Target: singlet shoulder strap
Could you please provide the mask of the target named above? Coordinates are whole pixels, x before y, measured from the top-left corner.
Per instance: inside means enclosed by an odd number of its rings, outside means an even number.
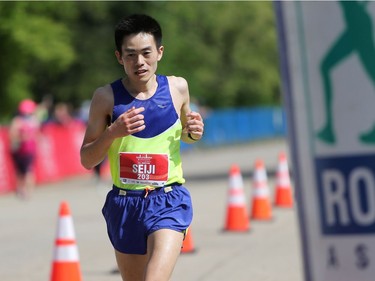
[[[168,81],[167,76],[158,74],[157,76],[157,80],[159,84],[160,82],[162,85],[166,85],[164,84],[168,85]]]
[[[119,79],[111,83],[111,86],[113,91],[114,101],[114,105],[117,105],[123,103],[127,104],[128,103],[132,100],[134,99],[126,90],[122,83],[122,79]]]

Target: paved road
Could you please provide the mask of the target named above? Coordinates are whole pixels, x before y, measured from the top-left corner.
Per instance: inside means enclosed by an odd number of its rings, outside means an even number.
[[[217,149],[195,149],[183,154],[185,177],[193,198],[195,214],[191,230],[195,252],[181,255],[172,278],[173,281],[225,281],[229,280],[244,281],[302,281],[302,274],[299,235],[295,209],[283,209],[273,208],[273,220],[269,222],[250,221],[250,231],[245,233],[223,232],[227,204],[228,172],[231,164],[239,164],[244,177],[244,186],[249,208],[251,203],[250,193],[252,169],[255,159],[259,158],[264,160],[269,171],[274,171],[277,164],[277,156],[280,151],[288,152],[285,140],[275,140]],[[0,281],[36,281],[49,280],[59,206],[63,199],[69,203],[73,217],[80,260],[80,265],[84,281],[121,281],[120,275],[111,273],[115,266],[114,255],[106,234],[105,225],[101,213],[102,204],[109,185],[107,181],[97,185],[90,176],[84,176],[57,183],[39,186],[30,201],[21,201],[12,194],[0,196]],[[269,177],[269,186],[272,195],[274,184],[273,178]]]

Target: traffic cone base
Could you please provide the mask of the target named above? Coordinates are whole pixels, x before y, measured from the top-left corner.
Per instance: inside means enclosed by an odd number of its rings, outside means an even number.
[[[252,213],[251,217],[252,219],[261,220],[270,220],[272,217],[271,205],[268,199],[269,198],[257,198],[257,199],[253,201],[252,209]]]
[[[78,278],[72,279],[72,276],[76,276],[80,276],[81,272],[80,274],[80,269],[76,262],[64,262],[63,264],[61,263],[55,263],[53,264],[52,275],[52,280],[66,281],[70,280],[81,280],[81,278],[80,277]]]
[[[246,212],[242,206],[238,207],[232,206],[228,211],[225,230],[232,231],[249,231],[250,226],[247,213]]]
[[[289,208],[293,207],[293,202],[291,189],[280,188],[276,190],[276,205],[279,207]]]

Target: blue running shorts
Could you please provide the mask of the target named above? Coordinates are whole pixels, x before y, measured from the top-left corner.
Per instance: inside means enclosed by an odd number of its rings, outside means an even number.
[[[106,200],[102,210],[107,226],[107,231],[111,242],[113,246],[117,251],[128,254],[147,254],[147,239],[150,234],[160,229],[169,229],[181,232],[185,232],[191,223],[193,214],[190,192],[182,185],[177,184],[155,189],[151,191],[141,190],[125,190],[113,186],[112,190],[107,194]]]

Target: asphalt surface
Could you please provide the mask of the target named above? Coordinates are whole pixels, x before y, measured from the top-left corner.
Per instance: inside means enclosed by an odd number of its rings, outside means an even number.
[[[295,207],[291,209],[272,208],[273,220],[263,222],[250,220],[250,231],[241,233],[224,231],[227,203],[229,169],[232,164],[236,164],[240,167],[244,181],[244,190],[249,211],[251,206],[251,190],[253,166],[256,159],[264,160],[269,173],[268,184],[272,198],[274,190],[274,173],[276,169],[278,153],[284,151],[289,155],[287,145],[283,139],[279,139],[226,147],[205,149],[197,148],[183,153],[183,166],[187,185],[192,195],[194,207],[194,218],[191,230],[194,252],[181,254],[171,281],[225,281],[229,280],[244,281],[303,281],[299,231]],[[72,213],[79,256],[79,264],[84,281],[110,281],[121,280],[120,275],[115,272],[116,266],[113,251],[106,233],[105,223],[101,213],[105,195],[111,185],[108,178],[97,184],[91,175],[68,179],[62,182],[38,186],[30,200],[26,201],[20,200],[13,194],[0,195],[0,281],[35,281],[50,280],[50,273],[53,260],[53,254],[59,207],[62,201],[68,202]]]

